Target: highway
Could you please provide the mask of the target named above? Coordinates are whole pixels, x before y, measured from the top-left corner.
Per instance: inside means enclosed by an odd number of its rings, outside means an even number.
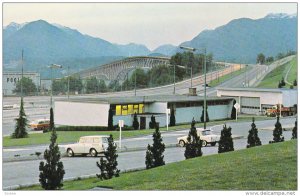
[[[16,187],[20,185],[37,184],[39,173],[38,168],[40,160],[32,160],[32,156],[37,152],[43,152],[49,145],[40,145],[36,146],[32,146],[3,148],[2,157],[3,177],[2,182],[5,189]],[[119,164],[119,169],[123,171],[145,167],[145,149],[148,144],[152,144],[152,135],[140,136],[142,137],[122,139],[122,149],[137,149],[133,151],[120,152],[118,160]],[[255,86],[265,75],[278,66],[290,60],[286,58],[269,66],[261,65],[250,65],[246,66],[245,72],[219,85],[218,87],[242,87]],[[74,158],[62,157],[66,173],[64,180],[87,176],[94,175],[100,171],[96,166],[96,162],[100,158],[84,157],[72,157]],[[163,141],[168,147],[164,153],[166,163],[169,163],[184,160],[184,148],[176,147],[177,137],[187,135],[189,130],[178,130],[180,131],[162,132]],[[25,97],[25,111],[29,120],[33,120],[39,118],[49,118],[49,110],[50,96],[39,96],[37,97]],[[248,132],[250,128],[250,122],[236,123],[228,123],[232,128],[232,133],[234,137],[239,136],[234,141],[235,150],[246,148]],[[3,110],[2,125],[2,136],[9,135],[13,132],[15,124],[14,119],[18,116],[19,108],[15,108],[10,110]],[[257,121],[256,124],[259,130],[259,136],[263,144],[267,144],[272,138],[272,132],[275,123],[275,119],[269,118],[273,120],[261,121]],[[137,96],[141,96],[165,94],[173,94],[174,88],[173,84],[160,87],[145,89],[140,89],[136,90]],[[71,96],[71,98],[76,97],[86,98],[93,97],[111,97],[134,96],[134,91],[125,91],[121,92],[95,94]],[[222,74],[228,73],[241,67],[237,65],[233,67],[230,67],[207,74],[207,83],[211,80],[221,77]],[[175,94],[187,94],[190,86],[190,79],[175,84]],[[203,97],[203,91],[204,75],[193,77],[193,87],[197,87],[197,94]],[[19,105],[20,97],[3,97],[3,105]],[[289,118],[282,118],[281,122],[284,128],[290,128],[294,126],[295,117]],[[218,146],[213,147],[209,146],[203,148],[203,155],[217,154]],[[216,96],[217,87],[207,87],[207,96]],[[216,134],[220,134],[222,125],[212,127]],[[291,131],[285,131],[283,134],[288,141],[291,137]],[[12,161],[17,154],[20,158],[25,157],[24,161]],[[61,151],[63,154],[65,144],[60,144]],[[66,96],[54,96],[54,99],[66,98]]]
[[[8,162],[4,161],[2,165],[3,169],[3,188],[6,189],[18,187],[20,185],[38,184],[38,179],[39,173],[38,169],[40,160],[30,160],[28,161],[20,161]],[[145,149],[147,145],[153,143],[151,135],[142,136],[134,138],[130,138],[122,140],[122,148],[140,148],[141,150],[129,152],[123,152],[119,153],[118,164],[119,162],[118,168],[122,171],[127,171],[132,169],[145,168]],[[100,171],[96,166],[96,162],[99,161],[99,158],[89,157],[82,157],[78,156],[73,158],[65,157],[62,158],[66,173],[64,179],[73,179],[78,177],[93,176]],[[239,136],[244,137],[240,139],[234,139],[234,146],[235,150],[244,149],[247,144],[247,138],[248,132],[251,126],[251,122],[238,122],[240,123],[231,122],[226,125],[232,127],[232,133],[234,137]],[[276,121],[273,117],[271,120],[257,121],[256,124],[259,130],[259,136],[263,145],[267,144],[273,138],[272,133]],[[166,148],[166,150],[164,154],[166,163],[169,163],[184,160],[184,152],[185,148],[177,147]],[[21,152],[26,153],[37,151],[43,152],[47,147],[47,145],[42,146],[10,148],[5,148],[3,151],[3,157],[7,156],[11,156],[12,152],[16,154]],[[162,132],[163,141],[167,146],[173,144],[177,144],[177,137],[187,135],[189,130],[178,130],[180,131]],[[217,153],[218,149],[218,144],[214,147],[208,146],[202,148],[203,156]],[[295,118],[291,117],[281,119],[281,123],[283,127],[290,128],[294,125]],[[285,140],[290,140],[292,134],[290,130],[283,133]],[[222,125],[211,127],[215,133],[220,134]],[[62,153],[64,144],[60,144]]]
[[[25,112],[29,121],[31,121],[40,118],[49,118],[50,100],[50,96],[31,96],[29,97],[24,97]],[[14,129],[15,123],[14,119],[18,117],[19,108],[15,108],[10,110],[3,110],[2,127],[2,135],[7,136],[12,134]],[[144,96],[164,94],[173,94],[174,88],[174,84],[159,87],[143,89],[138,89],[136,92],[137,96]],[[115,97],[130,96],[134,96],[134,91],[133,90],[129,91],[115,92],[94,94],[76,95],[70,96],[70,98],[79,98],[104,97]],[[222,76],[223,75],[239,69],[242,66],[234,64],[232,68],[229,66],[221,70],[214,71],[207,74],[207,82],[208,82]],[[190,86],[190,78],[181,82],[175,83],[175,94],[188,94],[188,89]],[[198,92],[202,90],[203,92],[204,75],[193,77],[193,87],[197,88]],[[8,105],[20,105],[20,97],[3,97],[3,106]],[[67,98],[66,96],[53,96],[53,100]]]
[[[245,72],[213,88],[207,87],[207,96],[216,96],[218,87],[249,87],[257,85],[260,80],[268,73],[277,67],[291,60],[295,56],[290,56],[275,62],[268,66],[264,65],[253,65],[249,64],[246,68]],[[29,97],[24,97],[25,112],[29,121],[31,121],[40,118],[49,118],[50,100],[50,96],[31,96]],[[10,110],[3,110],[2,125],[2,136],[12,135],[14,129],[15,123],[14,119],[18,117],[19,108],[15,108]],[[136,94],[138,96],[144,96],[164,94],[173,94],[174,90],[174,84],[164,86],[144,89],[137,89]],[[206,77],[207,83],[224,75],[237,70],[238,70],[246,65],[234,64],[228,64],[229,65],[223,69],[208,73]],[[107,97],[111,97],[134,96],[134,90],[129,91],[115,92],[94,94],[74,95],[70,96],[70,98],[76,98]],[[187,80],[175,83],[175,94],[188,94],[188,89],[191,85],[190,79],[185,79]],[[191,80],[193,81],[192,86],[197,89],[197,94],[203,97],[204,93],[203,91],[204,75],[196,76]],[[8,105],[20,104],[20,97],[3,97],[3,106]],[[67,98],[65,94],[64,96],[54,96],[53,99],[58,99]]]

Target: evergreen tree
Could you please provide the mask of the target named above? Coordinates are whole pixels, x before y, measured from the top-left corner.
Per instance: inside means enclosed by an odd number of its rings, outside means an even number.
[[[281,81],[279,81],[278,86],[278,88],[282,88],[282,85]]]
[[[54,122],[54,118],[53,109],[51,106],[50,111],[50,123],[49,130],[54,130],[55,129]]]
[[[113,122],[113,112],[111,108],[109,109],[108,124],[108,128],[109,130],[113,130],[114,129]]]
[[[134,130],[138,130],[139,128],[139,122],[138,121],[136,112],[135,111],[134,118],[132,126],[134,129]]]
[[[175,112],[173,107],[171,110],[170,119],[169,127],[170,126],[175,126],[176,125]]]
[[[92,77],[88,79],[87,78],[86,85],[86,93],[94,93],[99,92],[99,82],[95,76]]]
[[[293,83],[293,86],[297,86],[297,80],[295,79]]]
[[[151,119],[151,121],[149,123],[149,128],[152,129],[156,127],[156,120],[154,116],[152,114]]]
[[[51,138],[50,140],[51,142],[49,146],[49,149],[46,149],[44,153],[44,158],[46,161],[46,163],[40,161],[39,172],[40,170],[39,181],[43,189],[48,190],[53,190],[60,189],[63,185],[63,178],[65,173],[63,164],[60,160],[60,153],[58,145],[56,142],[57,138],[57,135],[55,131],[56,130],[52,130]]]
[[[283,77],[282,76],[281,85],[281,86],[285,86],[286,84]]]
[[[148,143],[146,154],[146,158],[145,163],[146,165],[146,169],[149,169],[154,167],[153,163],[154,163],[153,159],[153,155],[151,149],[152,149],[150,145]]]
[[[249,131],[248,139],[247,144],[248,142],[247,148],[253,147],[261,145],[261,142],[259,137],[258,136],[258,131],[254,122],[255,122],[254,116],[252,120],[251,129]]]
[[[209,118],[207,108],[207,104],[206,107],[206,111],[205,109],[206,117],[206,122],[209,122]],[[203,107],[201,118],[201,122],[204,122],[204,104]]]
[[[10,136],[13,138],[24,138],[28,136],[28,134],[26,130],[27,125],[28,121],[26,117],[26,115],[24,109],[23,97],[22,96],[21,101],[19,115],[19,116],[16,120],[16,124],[14,133]]]
[[[163,143],[162,142],[161,134],[158,126],[155,126],[156,128],[155,132],[153,134],[153,145],[151,146],[148,144],[146,155],[146,161],[145,161],[147,169],[156,167],[160,166],[165,165],[163,152],[165,151],[165,144]]]
[[[197,131],[195,127],[195,122],[194,117],[191,124],[191,128],[188,135],[186,147],[184,155],[186,159],[202,156],[202,151],[201,149],[202,145],[202,141],[200,140],[200,136],[198,136]]]
[[[297,139],[297,119],[295,122],[295,125],[292,131],[292,138],[290,139]]]
[[[284,141],[284,137],[282,135],[282,127],[280,122],[279,121],[279,115],[277,115],[277,121],[275,125],[275,127],[273,131],[273,141],[269,141],[269,143],[283,142]]]
[[[223,130],[221,132],[221,137],[219,142],[218,153],[222,153],[232,151],[234,151],[232,136],[231,131],[231,127],[226,128],[226,124],[223,126]]]
[[[114,143],[114,141],[112,135],[110,135],[110,137],[108,139],[108,147],[104,154],[106,160],[104,160],[102,156],[100,159],[100,162],[96,162],[97,166],[100,170],[101,173],[100,174],[96,174],[96,176],[102,180],[105,180],[110,179],[115,176],[115,177],[119,177],[119,172],[121,171],[117,169],[118,162],[117,161],[118,154],[116,153],[117,151],[117,147]]]

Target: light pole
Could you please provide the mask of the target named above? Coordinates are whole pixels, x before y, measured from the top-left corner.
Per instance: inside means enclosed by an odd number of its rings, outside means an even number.
[[[50,105],[51,109],[52,107],[52,103],[53,89],[53,73],[52,72],[53,68],[62,68],[62,66],[60,65],[55,64],[51,64],[51,65],[47,67],[51,69],[51,92]]]
[[[193,70],[192,65],[189,69],[189,67],[182,66],[180,65],[176,65],[178,68],[187,69],[191,71],[190,73],[191,75],[191,89],[192,87],[192,82],[193,74],[192,76]],[[174,86],[175,88],[175,85]]]
[[[70,76],[69,71],[69,65],[68,67],[68,93],[67,91],[68,99],[69,101],[69,76],[70,78],[69,74]]]
[[[21,63],[22,67],[21,72],[21,98],[23,98],[23,48],[22,50],[22,56]]]
[[[175,81],[176,83],[175,78],[175,67],[176,65],[174,63],[174,84],[173,93],[175,96]]]
[[[136,97],[136,63],[135,65],[135,86],[134,91]]]
[[[202,49],[204,50],[204,113],[203,111],[204,117],[204,129],[206,129],[206,111],[207,113],[206,104],[207,106],[206,101],[206,48]],[[200,50],[195,48],[190,47],[180,46],[181,49],[189,51],[194,52],[197,50]]]

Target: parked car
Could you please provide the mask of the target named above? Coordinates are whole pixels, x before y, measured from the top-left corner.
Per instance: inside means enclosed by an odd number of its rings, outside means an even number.
[[[34,121],[32,121],[29,125],[29,127],[34,130],[42,130],[46,129],[50,127],[50,120],[48,119],[38,119]]]
[[[213,131],[209,129],[197,128],[196,127],[197,133],[197,135],[200,136],[200,140],[202,140],[202,146],[207,146],[207,144],[210,144],[211,146],[215,146],[218,141],[219,143],[220,137],[220,135],[213,134]],[[182,147],[184,147],[186,145],[188,136],[185,136],[177,138],[178,144]]]
[[[100,153],[101,153],[105,152],[108,146],[108,140],[109,136],[104,135],[98,136],[100,135],[96,136],[86,136],[80,137],[79,141],[77,143],[68,145],[65,146],[67,156],[71,157],[75,155],[76,154],[86,155],[90,154],[91,156],[95,157]]]

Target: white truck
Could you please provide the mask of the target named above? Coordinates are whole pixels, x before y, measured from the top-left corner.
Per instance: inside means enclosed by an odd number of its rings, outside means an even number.
[[[210,144],[211,146],[215,146],[218,141],[219,143],[220,137],[220,135],[213,134],[213,131],[209,129],[197,128],[196,127],[197,133],[197,135],[200,136],[200,140],[202,140],[202,146],[207,146],[207,144]],[[179,146],[184,147],[188,141],[187,140],[188,136],[184,136],[177,138],[177,139]]]

